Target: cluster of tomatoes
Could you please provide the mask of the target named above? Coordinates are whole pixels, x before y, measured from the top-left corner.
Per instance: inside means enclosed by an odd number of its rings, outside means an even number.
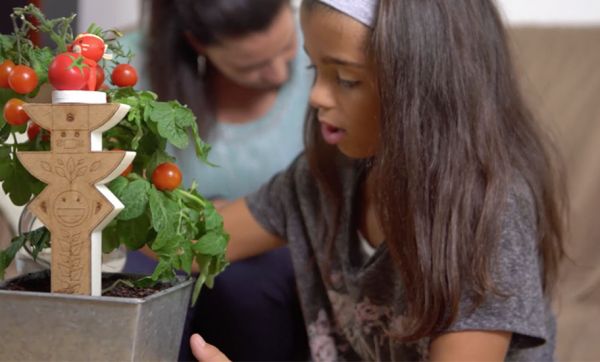
[[[48,79],[53,88],[59,90],[99,90],[105,88],[105,71],[98,63],[101,59],[110,57],[106,54],[106,46],[103,39],[93,34],[84,33],[77,36],[75,40],[68,46],[68,51],[57,55],[53,60],[48,69]],[[12,61],[6,58],[0,65],[0,88],[8,88],[21,95],[28,95],[35,90],[39,82],[36,72],[30,67],[26,65],[17,65]],[[13,126],[25,125],[29,119],[23,107],[25,103],[21,98],[12,98],[6,102],[3,111],[3,116],[7,123]],[[118,87],[134,86],[137,82],[137,73],[134,67],[128,64],[118,64],[111,73],[111,82]],[[27,132],[29,139],[34,140],[40,132],[40,127],[34,123],[30,123]],[[49,140],[49,135],[44,131],[41,136],[43,141]]]
[[[0,64],[0,88],[11,88],[14,92],[25,95],[32,92],[38,86],[38,78],[35,72],[31,67],[24,65],[15,65],[15,63],[8,59]],[[12,125],[20,125],[24,124],[29,120],[23,109],[24,102],[20,99],[16,98],[11,98],[5,105],[3,114],[6,121]]]
[[[49,80],[53,87],[58,90],[100,90],[104,85],[104,69],[98,64],[101,59],[110,59],[110,55],[106,53],[106,45],[101,37],[92,34],[84,33],[77,36],[73,43],[69,45],[68,51],[57,55],[49,66],[48,74]],[[134,86],[137,82],[137,73],[134,67],[128,64],[119,64],[113,70],[111,74],[111,80],[114,85],[120,87]]]

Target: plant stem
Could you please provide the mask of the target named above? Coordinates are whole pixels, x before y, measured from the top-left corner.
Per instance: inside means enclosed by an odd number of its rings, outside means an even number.
[[[13,140],[14,144],[12,148],[11,146],[12,156],[13,154],[13,159],[16,163],[17,158],[16,151],[18,143],[18,141],[14,132],[11,132],[11,133]]]
[[[173,192],[178,194],[184,198],[197,203],[198,204],[202,207],[206,207],[206,202],[200,198],[194,195],[193,194],[182,189],[178,189],[174,191]]]
[[[131,288],[135,288],[135,286],[130,281],[123,279],[117,279],[113,284],[106,288],[102,290],[102,294],[108,293],[109,292],[115,288],[120,284],[123,284]]]
[[[18,63],[22,65],[23,58],[21,50],[21,35],[15,18],[15,14],[11,14],[10,16],[12,21],[15,35],[17,48],[18,56]]]

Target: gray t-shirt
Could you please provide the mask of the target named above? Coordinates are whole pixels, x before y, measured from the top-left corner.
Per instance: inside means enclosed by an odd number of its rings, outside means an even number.
[[[313,360],[318,361],[349,360],[401,360],[410,361],[427,360],[429,337],[410,344],[397,341],[393,336],[402,334],[403,319],[401,311],[405,302],[399,275],[395,269],[385,243],[381,244],[373,255],[368,256],[360,246],[355,223],[354,205],[360,176],[359,167],[349,166],[341,172],[344,199],[340,217],[340,225],[331,262],[327,262],[328,252],[323,238],[329,207],[327,200],[319,191],[304,156],[300,156],[287,170],[277,175],[257,192],[247,197],[247,203],[256,220],[269,231],[287,240],[290,247]],[[481,306],[472,311],[468,297],[462,300],[460,316],[447,331],[474,330],[499,330],[513,332],[507,361],[553,361],[555,322],[547,300],[542,291],[538,253],[536,245],[536,215],[530,189],[521,181],[513,189],[507,204],[493,277],[496,285],[505,296],[489,295]]]

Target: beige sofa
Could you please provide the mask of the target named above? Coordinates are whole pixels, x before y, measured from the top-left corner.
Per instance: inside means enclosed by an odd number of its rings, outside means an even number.
[[[556,309],[558,318],[558,337],[557,358],[561,361],[600,361],[600,48],[600,26],[587,28],[515,28],[511,30],[516,59],[519,67],[525,93],[544,125],[554,133],[556,142],[563,154],[567,172],[567,182],[570,195],[570,232],[567,248],[570,260],[565,260],[562,266]]]

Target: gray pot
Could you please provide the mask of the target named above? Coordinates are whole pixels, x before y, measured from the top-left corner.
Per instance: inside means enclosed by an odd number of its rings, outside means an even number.
[[[190,300],[193,279],[179,277],[173,286],[143,299],[131,298],[77,296],[48,293],[0,290],[0,361],[95,361],[173,361],[177,360],[186,314]],[[29,274],[25,278],[41,278],[47,276],[48,270]],[[0,283],[0,288],[4,287],[9,281]]]

